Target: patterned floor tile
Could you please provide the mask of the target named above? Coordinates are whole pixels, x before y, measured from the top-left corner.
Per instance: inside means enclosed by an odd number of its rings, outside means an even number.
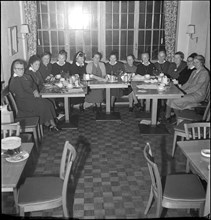
[[[60,163],[63,147],[66,140],[76,147],[77,157],[73,167],[76,184],[74,195],[74,200],[72,217],[82,219],[108,219],[113,218],[117,219],[122,218],[132,219],[143,218],[154,218],[156,210],[156,203],[154,202],[147,216],[143,214],[148,201],[151,183],[149,172],[143,153],[143,150],[146,142],[150,142],[155,160],[158,166],[161,177],[174,172],[185,172],[185,157],[178,149],[173,160],[171,154],[173,139],[172,126],[168,125],[170,131],[170,135],[140,135],[138,127],[138,123],[135,119],[135,113],[129,113],[127,108],[117,106],[122,118],[122,122],[96,122],[94,114],[91,109],[84,112],[80,113],[79,126],[78,130],[64,130],[58,133],[45,132],[39,155],[35,172],[30,175],[34,176],[45,175],[59,175]],[[10,193],[2,193],[2,212],[11,215],[15,215],[13,195]],[[48,217],[62,217],[62,208],[58,208],[49,210],[31,213],[31,216]],[[165,217],[190,217],[186,210],[168,210]],[[73,113],[78,113],[77,110]]]

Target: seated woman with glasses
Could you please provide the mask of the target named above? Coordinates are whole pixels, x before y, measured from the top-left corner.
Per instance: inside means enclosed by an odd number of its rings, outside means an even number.
[[[65,60],[67,60],[67,52],[64,50],[60,50],[58,56],[58,61],[53,64],[52,67],[52,75],[54,76],[58,74],[61,74],[61,77],[66,78],[68,78],[70,74],[70,70],[71,64]]]
[[[117,61],[118,57],[116,52],[111,52],[109,56],[109,62],[105,64],[106,70],[106,74],[112,75],[116,75],[114,76],[119,77],[121,73],[125,72],[125,69],[124,64],[119,61]],[[114,111],[114,103],[116,98],[123,96],[123,89],[116,88],[112,88],[111,91],[111,111]]]
[[[141,107],[140,104],[137,99],[130,85],[129,84],[128,88],[123,89],[123,93],[124,95],[128,95],[129,103],[129,112],[133,112],[133,103],[136,108],[140,108]],[[126,58],[127,63],[124,64],[126,74],[127,73],[131,73],[129,74],[136,73],[137,68],[138,67],[134,65],[135,57],[133,54],[129,54],[128,56],[127,54],[127,60]]]
[[[102,54],[98,52],[94,52],[96,53],[93,53],[93,57],[92,59],[93,61],[86,65],[86,72],[90,74],[91,74],[92,78],[97,80],[100,81],[105,81],[106,71],[104,63],[100,61],[102,57]],[[85,103],[83,104],[90,103],[94,103],[95,105],[94,111],[101,111],[101,104],[103,101],[103,95],[104,89],[90,89],[88,93],[85,97]]]
[[[176,115],[177,116],[180,110],[189,109],[199,106],[201,101],[204,101],[206,95],[207,87],[210,82],[210,78],[209,73],[205,68],[204,66],[205,62],[205,58],[201,55],[198,55],[194,57],[194,59],[193,63],[196,69],[191,73],[191,75],[186,83],[181,86],[181,88],[184,92],[184,96],[178,99],[168,99],[166,104],[167,104],[165,119],[168,121],[166,122],[172,121],[170,120],[171,114],[171,108],[173,108]]]
[[[49,100],[41,98],[38,91],[37,92],[37,87],[36,85],[29,74],[24,74],[24,61],[18,59],[13,62],[12,67],[12,76],[10,80],[9,86],[9,90],[13,93],[16,101],[19,114],[19,116],[24,117],[35,116],[39,116],[40,118],[40,123],[43,124],[49,128],[49,130],[57,131],[61,130],[55,124],[56,113],[53,105]]]
[[[52,69],[52,64],[50,63],[51,59],[51,54],[48,52],[44,52],[41,56],[41,61],[39,69],[39,71],[43,79],[43,81],[45,81],[47,77],[51,75]]]
[[[78,74],[81,81],[83,78],[83,74],[87,73],[86,72],[86,67],[87,63],[85,61],[86,57],[84,52],[80,51],[76,53],[74,57],[73,62],[71,65],[70,70],[70,75],[73,75]],[[84,105],[83,107],[84,102],[84,98],[80,97],[76,98],[72,98],[71,100],[71,104],[73,105],[80,104],[80,111],[84,112]]]

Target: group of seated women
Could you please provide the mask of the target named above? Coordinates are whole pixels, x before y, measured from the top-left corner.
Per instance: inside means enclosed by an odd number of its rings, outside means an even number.
[[[77,52],[74,57],[72,64],[67,61],[67,51],[61,50],[58,55],[58,59],[56,63],[51,64],[51,54],[46,52],[39,57],[37,54],[30,57],[27,68],[26,69],[24,60],[15,60],[12,65],[12,75],[9,86],[10,91],[14,94],[18,109],[20,113],[25,116],[40,116],[40,122],[51,129],[58,131],[59,129],[55,122],[56,114],[55,109],[56,107],[54,99],[43,99],[39,96],[48,75],[55,75],[60,74],[65,78],[75,74],[79,75],[80,79],[83,79],[83,74],[86,73],[92,74],[94,79],[101,81],[105,81],[106,74],[118,76],[124,72],[142,75],[148,74],[153,75],[157,75],[163,73],[172,79],[177,80],[181,88],[185,94],[183,98],[167,100],[166,119],[170,118],[171,109],[172,107],[177,115],[177,110],[180,110],[195,106],[205,98],[205,94],[209,81],[209,73],[204,67],[205,60],[202,55],[192,54],[187,58],[187,63],[183,60],[185,55],[181,52],[175,52],[174,62],[170,62],[166,60],[166,55],[165,51],[159,51],[158,56],[158,62],[152,63],[149,58],[149,53],[145,52],[141,54],[141,63],[135,62],[135,58],[133,54],[129,54],[126,58],[126,63],[120,62],[116,53],[112,52],[109,56],[109,62],[105,63],[101,61],[102,56],[100,52],[95,52],[92,58],[92,62],[85,63],[86,55],[81,51]],[[80,111],[84,111],[84,106],[89,106],[95,103],[95,110],[101,111],[101,104],[104,99],[104,89],[90,89],[84,98],[71,98],[71,105],[80,104]],[[135,107],[142,111],[144,104],[143,100],[138,101],[130,85],[127,89],[111,89],[111,110],[114,111],[114,107],[115,99],[124,95],[128,95],[129,103],[129,111],[132,112]]]

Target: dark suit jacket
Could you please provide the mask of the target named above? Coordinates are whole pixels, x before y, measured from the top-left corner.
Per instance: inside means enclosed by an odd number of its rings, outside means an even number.
[[[170,64],[168,72],[168,77],[172,78],[173,79],[178,79],[180,73],[187,65],[188,64],[184,61],[182,61],[178,67],[178,69],[175,63],[173,62]]]

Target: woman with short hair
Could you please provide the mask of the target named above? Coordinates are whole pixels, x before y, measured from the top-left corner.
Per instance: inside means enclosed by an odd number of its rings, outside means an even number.
[[[51,55],[50,52],[44,52],[41,56],[41,61],[39,69],[39,71],[44,81],[45,81],[47,77],[51,75],[52,69],[52,64],[50,63],[51,59]]]
[[[58,74],[62,74],[60,75],[64,78],[68,78],[70,74],[70,71],[71,65],[68,61],[67,63],[67,52],[64,50],[60,50],[58,56],[58,58],[57,62],[55,62],[52,66],[52,75],[54,76]]]
[[[92,59],[93,61],[86,65],[86,72],[90,74],[91,75],[93,79],[100,81],[105,81],[106,72],[105,65],[104,63],[100,61],[102,57],[102,54],[98,52],[94,52],[93,55]],[[95,105],[95,106],[94,110],[99,111],[101,111],[101,104],[103,101],[103,95],[104,89],[90,89],[88,93],[85,97],[85,102],[90,103],[94,103]]]
[[[184,96],[178,99],[171,99],[167,100],[166,116],[165,116],[167,120],[170,119],[171,108],[173,108],[176,115],[177,116],[180,110],[188,109],[199,106],[201,101],[205,101],[204,100],[206,96],[207,87],[210,82],[210,79],[208,71],[206,70],[204,66],[205,62],[205,58],[201,55],[198,55],[194,57],[194,63],[193,63],[196,69],[192,73],[190,77],[187,82],[183,85],[182,84],[181,88],[184,92]]]
[[[119,61],[118,62],[118,57],[116,52],[111,52],[109,56],[109,63],[108,61],[105,65],[106,69],[106,74],[112,75],[116,75],[114,76],[119,77],[121,73],[125,72],[125,68],[123,63]],[[115,88],[111,88],[111,110],[114,111],[114,103],[116,98],[119,97],[123,96],[123,89]]]
[[[9,89],[14,95],[18,110],[18,116],[22,117],[26,117],[39,116],[40,118],[40,124],[44,124],[46,126],[51,130],[55,131],[59,131],[60,130],[56,125],[55,123],[56,113],[52,103],[49,100],[41,98],[39,93],[37,89],[37,86],[32,79],[30,74],[24,74],[24,61],[18,59],[14,61],[12,65],[13,73],[13,74],[10,81],[9,88]]]

